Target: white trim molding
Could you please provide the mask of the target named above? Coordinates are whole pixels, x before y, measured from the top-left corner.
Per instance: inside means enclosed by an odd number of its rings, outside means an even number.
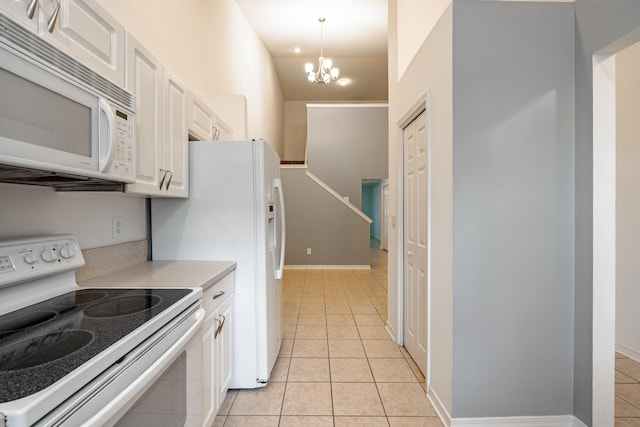
[[[451,420],[451,427],[531,427],[588,427],[572,415],[564,416],[550,416],[528,417],[497,417],[475,418],[455,418]]]
[[[637,362],[640,362],[640,351],[634,348],[625,345],[620,343],[616,343],[615,348],[616,352],[617,352]]]
[[[434,392],[432,387],[429,387],[427,393],[427,397],[430,402],[434,408],[438,416],[445,426],[452,426],[452,419],[445,406],[440,399],[436,393]]]
[[[286,270],[298,270],[305,269],[309,270],[314,269],[318,269],[341,270],[345,269],[362,270],[371,270],[371,265],[285,265],[284,268]]]
[[[323,181],[315,175],[308,170],[306,172],[307,176],[319,185],[325,190],[350,209],[364,220],[370,224],[374,221],[359,209],[354,205],[348,201]]]

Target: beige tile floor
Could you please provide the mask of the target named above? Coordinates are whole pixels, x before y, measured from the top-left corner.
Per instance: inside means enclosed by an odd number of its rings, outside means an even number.
[[[615,369],[615,427],[640,427],[640,363],[626,357],[616,352]]]
[[[214,426],[337,426],[412,426],[439,427],[443,426],[426,398],[424,378],[407,352],[396,345],[389,337],[384,327],[387,316],[387,267],[386,252],[372,249],[372,270],[286,270],[283,282],[283,311],[284,337],[280,353],[267,387],[256,390],[231,390],[215,422]]]

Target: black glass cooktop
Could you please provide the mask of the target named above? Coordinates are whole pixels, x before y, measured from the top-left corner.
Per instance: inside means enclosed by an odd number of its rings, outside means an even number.
[[[24,308],[0,317],[0,404],[27,396],[46,388],[153,318],[190,293],[191,289],[81,289]]]

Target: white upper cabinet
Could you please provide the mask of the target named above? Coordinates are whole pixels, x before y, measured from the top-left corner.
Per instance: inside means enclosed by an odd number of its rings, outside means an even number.
[[[126,192],[155,197],[188,197],[188,91],[185,85],[167,69],[163,67],[159,60],[134,37],[127,33],[127,61],[126,88],[136,96],[136,118],[135,122],[136,140],[136,183],[127,185]]]
[[[216,114],[214,117],[214,140],[220,140],[224,141],[233,140],[234,135],[232,127],[226,123],[219,117]]]
[[[39,13],[38,0],[0,0],[0,7],[3,13],[14,19],[13,20],[22,24],[33,31],[37,31],[38,25],[38,15]]]
[[[214,136],[213,132],[214,126],[214,115],[211,109],[199,98],[191,91],[189,94],[189,134],[193,135],[198,140],[213,140]]]
[[[160,195],[175,197],[188,197],[188,109],[189,93],[185,85],[167,69],[165,69],[164,88],[164,114],[165,128],[163,150],[163,165],[165,172],[163,187],[165,192]]]
[[[0,5],[3,11],[21,23],[64,52],[99,74],[120,86],[124,86],[125,70],[124,28],[94,0],[0,0]]]
[[[163,68],[159,61],[140,43],[131,35],[127,33],[127,60],[126,89],[135,95],[136,108],[135,127],[136,153],[136,184],[127,184],[127,192],[148,195],[160,193],[160,181],[164,175],[161,170],[163,133]]]

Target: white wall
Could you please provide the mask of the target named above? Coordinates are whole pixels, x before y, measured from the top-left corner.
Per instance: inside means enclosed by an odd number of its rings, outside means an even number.
[[[617,115],[616,180],[616,263],[616,348],[626,354],[640,361],[640,312],[637,305],[640,300],[640,219],[640,156],[640,81],[640,43],[628,48],[616,55],[616,111]]]
[[[398,193],[401,182],[401,172],[398,166],[402,163],[401,132],[398,123],[427,91],[431,91],[430,115],[431,165],[431,223],[438,225],[431,229],[430,274],[431,289],[430,318],[431,347],[430,360],[431,370],[429,379],[432,390],[450,415],[452,410],[452,203],[452,44],[453,23],[452,6],[447,7],[441,15],[401,78],[397,75],[397,27],[404,25],[395,12],[401,0],[389,0],[389,161],[390,215],[392,224],[397,222],[400,215]],[[398,236],[399,229],[392,225],[389,231],[388,280],[389,309],[388,317],[390,330],[397,334],[398,324],[398,255],[398,247],[402,248],[402,240]]]
[[[402,77],[411,62],[422,44],[433,29],[446,9],[452,2],[452,0],[432,0],[428,1],[420,0],[404,0],[397,3],[397,21],[403,24],[397,27],[397,65],[396,69],[398,77]]]
[[[56,193],[53,189],[46,187],[6,184],[0,184],[0,235],[0,239],[43,234],[55,234],[70,233],[77,236],[81,249],[86,249],[145,239],[146,231],[145,199],[127,196],[120,193],[72,193],[62,192]],[[112,237],[112,217],[121,217],[122,231],[120,238]]]
[[[155,0],[98,0],[104,8],[113,15],[169,68],[182,79],[189,88],[197,92],[204,98],[225,95],[238,95],[246,97],[247,115],[246,136],[252,138],[263,138],[275,148],[280,157],[284,157],[284,101],[271,57],[234,0],[184,0],[177,2],[164,2],[160,5]],[[217,107],[216,111],[225,122],[233,122]]]

